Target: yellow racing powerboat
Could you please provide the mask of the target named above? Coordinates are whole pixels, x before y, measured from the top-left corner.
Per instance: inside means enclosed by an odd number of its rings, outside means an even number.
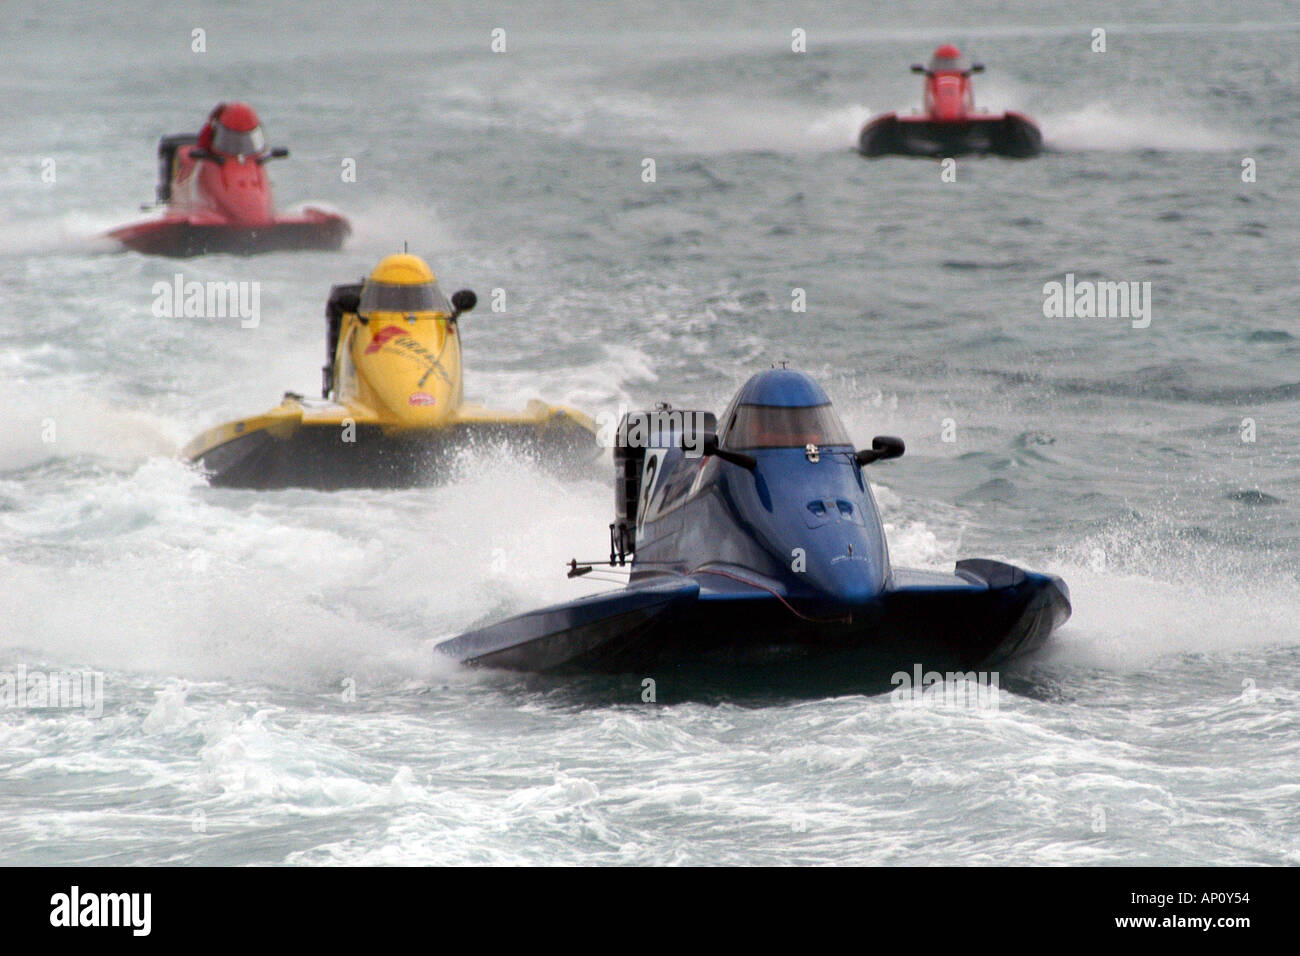
[[[531,400],[522,412],[500,412],[464,402],[459,317],[478,301],[473,291],[463,290],[446,299],[427,263],[413,254],[387,256],[362,283],[333,286],[326,308],[328,349],[321,400],[286,392],[281,404],[265,413],[229,422],[201,433],[181,451],[184,458],[203,467],[213,486],[265,489],[303,487],[327,490],[360,487],[406,487],[436,481],[451,457],[470,446],[505,444],[566,465],[594,461],[598,451],[595,422],[575,409]]]

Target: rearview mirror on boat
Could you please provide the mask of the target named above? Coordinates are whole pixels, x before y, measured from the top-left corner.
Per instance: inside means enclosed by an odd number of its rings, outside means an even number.
[[[476,293],[468,289],[463,289],[454,293],[451,298],[451,303],[454,309],[453,318],[465,312],[473,310],[477,303],[477,298]]]
[[[855,460],[859,466],[864,466],[873,462],[901,457],[905,451],[905,445],[902,439],[894,436],[875,436],[872,441],[872,448],[860,450],[855,454]]]
[[[700,446],[703,456],[714,456],[720,459],[750,470],[755,469],[758,460],[752,456],[720,447],[716,433],[712,432],[705,432]]]
[[[985,66],[981,63],[973,63],[970,68],[969,73],[981,73],[985,71]]]
[[[924,65],[917,63],[912,64],[910,68],[912,73],[925,73],[926,71]]]

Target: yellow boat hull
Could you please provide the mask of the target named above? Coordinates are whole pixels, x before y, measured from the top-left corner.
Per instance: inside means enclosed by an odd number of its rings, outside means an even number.
[[[438,427],[404,430],[370,420],[353,409],[290,398],[267,414],[224,424],[201,434],[183,450],[183,456],[204,468],[212,486],[254,489],[303,488],[322,490],[411,487],[435,483],[451,473],[461,455],[500,447],[562,473],[579,473],[591,467],[599,456],[593,421],[578,411],[534,402],[522,413],[501,413],[464,405],[453,420]]]
[[[263,414],[229,422],[201,433],[182,452],[183,457],[202,466],[215,486],[263,489],[302,487],[322,489],[412,486],[436,481],[463,450],[505,444],[513,451],[566,468],[594,463],[600,453],[594,420],[575,409],[531,401],[522,412],[503,412],[463,403],[463,372],[457,313],[436,309],[411,313],[371,310],[363,317],[357,312],[364,285],[345,285],[332,288],[327,308],[329,360],[323,399],[313,400],[288,392],[280,405]],[[370,278],[389,268],[398,274],[399,284],[379,283],[384,289],[429,289],[435,280],[425,264],[413,256],[401,255],[387,258]]]

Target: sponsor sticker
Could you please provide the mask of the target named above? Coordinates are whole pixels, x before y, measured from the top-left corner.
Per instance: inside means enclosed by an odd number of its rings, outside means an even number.
[[[371,341],[367,346],[365,350],[365,354],[372,354],[379,351],[388,341],[394,338],[405,334],[405,330],[399,326],[393,325],[389,325],[375,333]]]

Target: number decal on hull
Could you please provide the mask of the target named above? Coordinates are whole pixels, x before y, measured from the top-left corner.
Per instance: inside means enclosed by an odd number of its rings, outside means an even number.
[[[648,508],[653,495],[654,487],[658,477],[661,452],[656,450],[647,452],[644,463],[641,481],[641,497],[637,511],[637,531],[640,532],[644,526]]]

